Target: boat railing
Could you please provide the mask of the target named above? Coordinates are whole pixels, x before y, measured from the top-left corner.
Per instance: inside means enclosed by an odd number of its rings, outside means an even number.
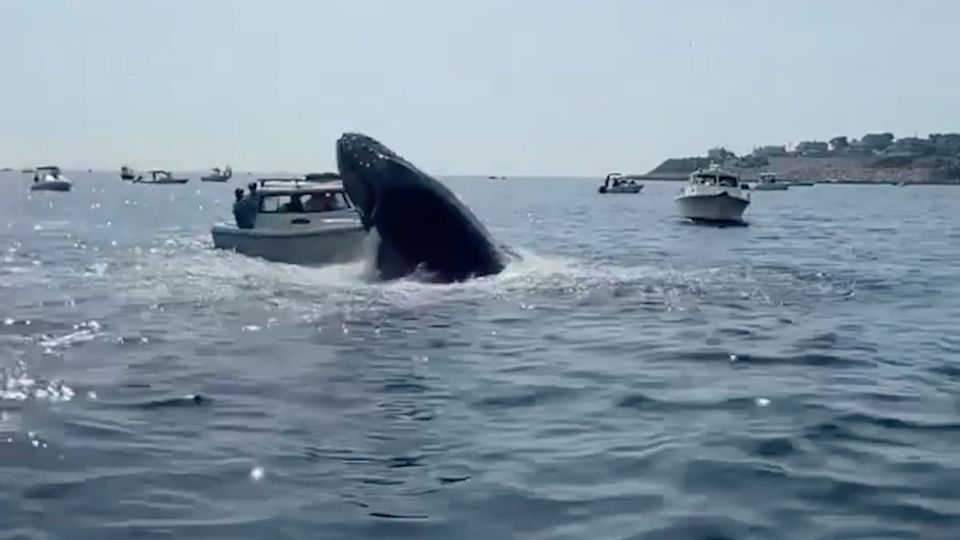
[[[328,184],[343,181],[339,176],[332,176],[312,174],[289,177],[275,177],[261,178],[256,181],[260,187],[268,187],[272,186],[279,187],[285,187],[291,184],[295,187],[316,185],[319,184]]]
[[[257,179],[257,184],[261,187],[265,187],[270,184],[287,185],[291,183],[295,184],[303,181],[303,176],[297,176],[295,177],[273,177],[261,178]]]
[[[331,182],[343,180],[342,179],[339,174],[331,172],[324,172],[320,173],[308,173],[303,175],[304,181],[317,182]]]

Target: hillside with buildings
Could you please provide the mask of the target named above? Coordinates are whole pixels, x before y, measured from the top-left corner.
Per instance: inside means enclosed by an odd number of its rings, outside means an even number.
[[[745,179],[755,178],[762,172],[773,172],[783,179],[798,181],[866,183],[938,183],[960,184],[960,133],[932,134],[928,138],[908,137],[896,139],[892,133],[865,134],[860,140],[839,136],[826,141],[804,141],[792,148],[782,145],[757,146],[750,154],[739,156],[722,147],[710,149],[705,156],[668,159],[643,177],[648,179],[681,180],[697,169],[715,163],[740,174]]]

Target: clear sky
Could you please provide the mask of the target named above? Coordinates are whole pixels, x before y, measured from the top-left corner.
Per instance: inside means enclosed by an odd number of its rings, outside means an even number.
[[[238,170],[304,171],[334,169],[334,141],[343,130],[365,131],[435,174],[534,174],[601,175],[611,170],[645,172],[667,157],[700,154],[717,143],[742,153],[761,143],[782,143],[883,130],[902,136],[960,129],[960,47],[957,43],[960,2],[951,0],[535,0],[0,0],[0,164],[17,167],[52,161],[66,167],[160,166],[194,170],[229,162]]]

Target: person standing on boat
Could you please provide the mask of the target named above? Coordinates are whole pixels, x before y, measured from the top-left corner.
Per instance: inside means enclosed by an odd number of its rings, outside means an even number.
[[[255,224],[256,218],[259,211],[260,203],[260,196],[257,190],[257,182],[252,182],[248,184],[248,193],[245,199],[250,217],[251,227]]]
[[[256,207],[252,204],[250,197],[245,197],[242,189],[238,187],[235,191],[235,202],[233,206],[233,212],[235,219],[238,228],[245,229],[250,229],[254,227]]]

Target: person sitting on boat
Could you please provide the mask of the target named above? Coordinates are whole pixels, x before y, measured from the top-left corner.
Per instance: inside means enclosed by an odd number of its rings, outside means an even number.
[[[322,212],[327,210],[326,205],[326,201],[322,198],[320,194],[312,194],[307,200],[305,204],[305,212]]]
[[[250,197],[245,197],[242,188],[237,188],[235,191],[235,202],[233,206],[233,211],[237,227],[243,229],[251,229],[254,225],[256,214],[256,209]]]
[[[333,211],[341,209],[341,206],[338,199],[334,195],[330,193],[326,193],[323,198],[324,208],[325,211]]]
[[[303,203],[301,199],[301,195],[296,194],[291,196],[291,200],[287,203],[283,205],[283,211],[288,212],[296,213],[300,213],[304,212],[304,208]]]

